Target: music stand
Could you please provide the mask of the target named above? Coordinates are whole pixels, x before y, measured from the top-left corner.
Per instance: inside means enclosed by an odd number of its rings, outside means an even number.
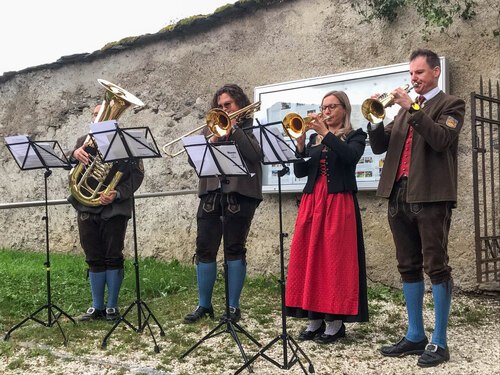
[[[5,137],[7,147],[21,170],[45,169],[44,176],[44,184],[45,214],[42,218],[45,222],[46,258],[44,265],[46,269],[47,299],[47,303],[40,307],[20,322],[10,329],[4,337],[4,341],[8,340],[12,332],[28,321],[32,320],[46,327],[51,327],[56,323],[63,337],[65,347],[68,341],[66,336],[59,323],[59,318],[64,315],[75,324],[74,319],[60,308],[56,305],[52,303],[51,284],[49,230],[48,203],[48,194],[47,181],[52,172],[49,168],[61,168],[70,169],[71,165],[66,157],[57,141],[31,141],[28,136],[15,136]],[[35,316],[47,308],[47,321],[44,321]]]
[[[281,369],[290,370],[297,362],[305,374],[308,374],[299,355],[302,355],[309,365],[308,369],[310,373],[315,373],[314,367],[310,359],[300,347],[296,341],[287,331],[285,296],[284,238],[289,234],[283,232],[282,203],[281,178],[289,172],[289,167],[285,164],[298,162],[304,160],[295,156],[295,152],[291,148],[284,140],[276,125],[283,125],[281,121],[270,123],[263,125],[256,119],[258,126],[254,126],[254,132],[257,132],[256,137],[259,140],[264,157],[263,164],[281,164],[282,168],[277,174],[278,180],[279,225],[280,235],[280,281],[282,330],[281,334],[276,337],[257,352],[254,356],[235,372],[235,375],[242,371],[260,356]],[[266,353],[274,344],[281,341],[282,345],[283,357],[283,362],[281,363],[270,357]],[[288,348],[292,353],[290,360],[288,356]]]
[[[161,157],[158,147],[148,127],[138,127],[123,129],[119,128],[116,119],[102,122],[91,124],[91,136],[95,141],[102,156],[103,162],[109,162],[121,160],[128,160],[129,168],[132,181],[132,187],[134,187],[134,178],[133,169],[137,167],[139,159]],[[152,318],[160,330],[160,337],[165,335],[163,328],[149,307],[141,298],[139,270],[136,217],[135,206],[135,194],[132,194],[132,212],[133,228],[134,262],[136,293],[136,300],[130,304],[103,339],[101,347],[106,348],[108,339],[120,323],[124,323],[137,333],[142,333],[146,326],[154,343],[154,352],[159,353],[160,349],[149,323],[149,319]],[[135,305],[137,308],[137,326],[134,326],[126,317]]]
[[[230,317],[228,267],[226,249],[225,233],[224,184],[228,183],[227,177],[240,176],[249,176],[250,174],[246,166],[237,146],[234,142],[216,143],[208,143],[203,135],[196,136],[186,137],[183,140],[184,146],[199,178],[208,177],[217,177],[220,182],[221,199],[220,197],[221,214],[222,242],[224,259],[223,260],[225,292],[225,316],[220,320],[219,324],[203,337],[180,357],[181,359],[185,357],[205,341],[226,332],[229,333],[236,343],[245,362],[248,362],[248,358],[239,339],[237,333],[242,333],[255,344],[259,347],[262,345],[236,322]],[[252,372],[251,367],[248,371]],[[224,329],[219,331],[220,327]]]

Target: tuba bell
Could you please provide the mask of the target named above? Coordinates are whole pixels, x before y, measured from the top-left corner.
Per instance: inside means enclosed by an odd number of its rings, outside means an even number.
[[[102,155],[90,135],[85,140],[84,144],[89,151],[89,157],[90,161],[88,165],[79,162],[70,172],[69,181],[71,195],[80,203],[86,206],[95,207],[100,205],[100,194],[106,194],[115,189],[123,173],[118,170],[112,177],[109,174],[113,165],[113,162],[106,163],[102,161]],[[141,107],[145,104],[139,99],[125,90],[114,84],[102,79],[98,79],[98,82],[106,89],[103,102],[94,123],[110,120],[116,120],[132,105]]]

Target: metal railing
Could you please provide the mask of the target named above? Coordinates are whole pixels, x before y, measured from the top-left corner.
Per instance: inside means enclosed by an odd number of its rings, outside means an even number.
[[[197,194],[197,190],[179,190],[177,191],[158,192],[152,193],[143,193],[135,195],[135,199],[139,199],[161,197],[170,196]],[[40,201],[17,202],[9,203],[0,203],[0,209],[4,209],[25,208],[43,206],[45,205],[45,201],[44,200]],[[51,206],[69,204],[68,199],[58,199],[54,200],[48,200],[47,204]]]
[[[500,121],[500,86],[498,81],[494,90],[491,79],[485,89],[482,77],[480,83],[480,93],[471,93],[472,145],[473,153],[473,179],[476,267],[477,280],[479,284],[500,283],[500,233],[499,229],[500,217],[500,198],[499,194],[500,180],[500,149],[499,145]]]

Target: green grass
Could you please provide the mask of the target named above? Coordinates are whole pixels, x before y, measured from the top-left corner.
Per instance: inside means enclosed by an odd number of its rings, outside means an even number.
[[[197,303],[197,293],[195,267],[190,264],[186,265],[175,261],[165,262],[150,258],[139,259],[141,300],[145,302],[163,327],[166,336],[160,338],[159,329],[153,320],[149,319],[150,326],[161,348],[157,368],[166,371],[177,371],[175,366],[184,362],[178,358],[214,327],[218,321],[207,319],[195,325],[181,324],[185,314],[193,310]],[[4,250],[0,251],[0,271],[2,278],[0,285],[0,332],[5,333],[16,324],[47,302],[45,253]],[[139,336],[124,324],[120,324],[108,339],[106,351],[101,350],[102,340],[112,327],[104,321],[73,324],[63,316],[59,322],[70,344],[64,349],[71,355],[82,356],[99,354],[104,357],[111,356],[126,359],[130,352],[142,353],[146,358],[154,353],[154,346],[147,328]],[[371,341],[380,344],[399,339],[406,329],[406,313],[403,295],[401,291],[378,285],[368,288],[370,323],[349,325],[349,335],[339,343],[339,348],[347,348]],[[279,276],[275,275],[247,277],[241,301],[244,327],[252,326],[250,334],[264,344],[281,334],[281,296]],[[82,313],[90,306],[91,298],[83,255],[52,254],[50,267],[52,302],[73,317]],[[42,358],[46,364],[56,360],[50,348],[61,349],[63,342],[61,332],[56,324],[49,328],[30,320],[24,325],[12,332],[8,341],[0,341],[0,357],[9,358],[8,369],[22,372],[25,368],[24,358]],[[498,304],[454,301],[449,326],[485,325],[498,309]],[[240,357],[236,347],[228,344],[215,352],[210,344],[203,344],[196,348],[198,364],[201,368],[207,366],[213,370],[226,365],[229,358]],[[135,269],[133,260],[127,259],[125,263],[125,277],[120,296],[119,304],[122,311],[136,301]],[[219,267],[213,300],[216,315],[222,314],[225,306],[223,267]],[[305,324],[304,320],[287,318],[288,331],[295,337]],[[135,304],[126,318],[134,325],[138,323],[137,309]],[[239,335],[243,346],[250,349],[253,345],[246,336]],[[46,309],[36,316],[43,321],[48,321]],[[425,307],[432,308],[432,298],[427,293]],[[23,341],[42,345],[37,347],[23,347]],[[19,354],[21,347],[25,352]]]
[[[0,270],[3,280],[0,284],[0,327],[27,315],[47,302],[47,269],[45,265],[46,259],[45,253],[41,253],[1,250],[0,255]],[[52,302],[70,315],[76,315],[86,310],[90,305],[90,291],[86,277],[86,266],[83,256],[58,254],[51,254],[50,261],[50,273]],[[147,258],[139,260],[139,270],[141,289],[141,299],[154,300],[166,300],[173,296],[180,296],[192,298],[196,289],[196,280],[194,267],[182,265],[177,261],[166,263]],[[134,263],[128,258],[125,263],[125,277],[120,295],[121,304],[130,303],[136,299]]]

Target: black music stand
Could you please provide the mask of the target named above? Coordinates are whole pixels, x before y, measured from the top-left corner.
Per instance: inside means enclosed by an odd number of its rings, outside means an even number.
[[[296,341],[287,331],[285,297],[284,239],[289,234],[283,232],[282,203],[281,178],[289,172],[288,163],[294,163],[303,160],[295,156],[295,152],[291,148],[284,140],[276,125],[283,126],[282,122],[274,122],[263,125],[257,120],[258,126],[254,127],[260,133],[256,136],[260,143],[264,157],[263,164],[281,164],[282,168],[277,174],[278,180],[279,225],[280,227],[280,281],[282,330],[281,334],[276,337],[266,345],[259,350],[254,356],[235,372],[235,375],[240,373],[260,356],[281,369],[290,370],[297,362],[305,374],[308,374],[299,355],[302,355],[309,365],[308,369],[310,373],[315,373],[314,367],[310,359],[300,347]],[[265,352],[278,342],[282,342],[283,358],[283,362],[281,363],[270,357]],[[292,353],[290,360],[288,356],[288,348]]]
[[[226,249],[225,233],[224,192],[224,184],[228,183],[227,177],[238,176],[249,176],[250,174],[246,166],[237,146],[234,142],[218,143],[208,143],[202,135],[183,138],[184,146],[199,178],[208,177],[217,177],[220,182],[221,197],[220,201],[221,209],[222,242],[224,259],[223,261],[224,273],[225,295],[225,316],[220,320],[219,324],[203,337],[179,358],[184,358],[202,343],[212,337],[214,337],[226,332],[229,333],[236,343],[245,362],[249,361],[238,336],[237,333],[242,333],[255,344],[259,347],[262,345],[236,322],[230,317],[229,300],[228,267]],[[248,371],[252,372],[251,366]]]
[[[134,185],[133,169],[138,167],[139,159],[161,157],[158,147],[148,127],[139,127],[122,129],[118,127],[116,120],[112,120],[99,123],[90,124],[92,132],[91,136],[95,141],[102,156],[103,162],[109,162],[121,160],[128,160],[129,168],[132,180],[132,188]],[[123,313],[103,339],[101,347],[106,348],[108,339],[120,323],[124,323],[137,333],[142,333],[146,326],[154,343],[154,352],[159,353],[160,349],[149,323],[149,319],[152,318],[160,330],[160,337],[165,335],[163,328],[151,310],[141,298],[138,254],[136,217],[135,206],[135,194],[132,194],[132,209],[133,231],[134,257],[135,282],[136,286],[136,299]],[[137,326],[134,326],[126,317],[135,305],[137,308]]]
[[[45,215],[41,219],[45,221],[46,255],[46,260],[44,264],[46,268],[47,302],[9,330],[5,336],[4,341],[8,340],[12,332],[28,321],[32,320],[46,327],[51,327],[56,323],[64,339],[64,345],[66,346],[68,341],[66,336],[59,323],[59,318],[63,315],[76,324],[73,318],[52,302],[51,286],[49,232],[48,201],[48,194],[47,181],[52,172],[49,168],[61,168],[70,169],[71,165],[66,157],[57,141],[32,141],[26,136],[12,136],[5,138],[7,147],[21,170],[45,169],[44,176],[44,183]],[[35,317],[41,312],[47,308],[47,322]]]

